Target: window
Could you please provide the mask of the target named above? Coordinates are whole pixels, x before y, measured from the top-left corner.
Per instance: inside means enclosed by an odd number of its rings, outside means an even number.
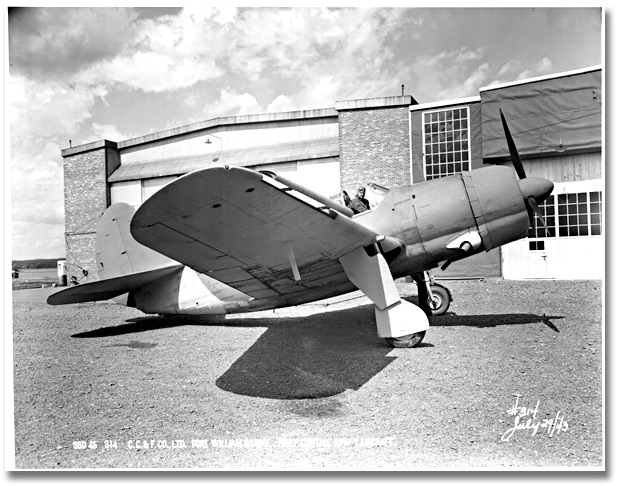
[[[602,223],[602,192],[590,192],[589,195],[590,203],[590,223],[591,235],[597,236],[601,235]]]
[[[545,247],[545,243],[544,240],[533,240],[529,242],[529,250],[532,251],[544,251]]]
[[[596,236],[601,235],[601,213],[602,192],[588,192],[564,194],[558,195],[558,201],[557,205],[558,215],[558,232],[560,237],[564,237],[585,236],[592,235]]]
[[[533,226],[528,230],[528,238],[532,239],[550,237],[600,236],[602,232],[602,191],[586,192],[561,194],[547,198],[539,207],[546,225],[546,230],[538,218],[534,218]],[[532,240],[529,244],[530,251],[543,250],[544,246],[537,245],[537,241]]]
[[[467,171],[470,167],[469,132],[469,110],[466,106],[462,108],[423,113],[424,154],[425,176],[427,180]]]
[[[551,195],[541,204],[539,204],[539,209],[547,228],[544,227],[537,216],[535,216],[533,226],[531,226],[528,232],[528,238],[533,238],[556,237],[555,196]],[[540,247],[535,249],[541,249]]]

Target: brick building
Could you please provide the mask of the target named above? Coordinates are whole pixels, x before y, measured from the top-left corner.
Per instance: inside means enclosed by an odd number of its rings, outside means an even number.
[[[528,238],[454,264],[445,275],[438,271],[435,276],[460,277],[502,276],[509,278],[602,278],[604,271],[602,125],[602,68],[597,67],[480,89],[480,96],[419,105],[411,95],[336,102],[335,108],[217,118],[120,142],[104,140],[63,150],[65,186],[65,220],[67,271],[82,281],[96,279],[94,240],[98,218],[111,203],[123,201],[136,207],[167,183],[192,170],[219,165],[233,165],[272,171],[329,197],[338,198],[343,189],[353,193],[357,187],[375,185],[390,188],[493,164],[509,164],[508,150],[500,128],[498,107],[506,114],[528,175],[546,177],[556,182],[556,189],[544,208],[553,234],[544,235],[535,227]],[[574,265],[574,259],[586,256],[583,265]]]

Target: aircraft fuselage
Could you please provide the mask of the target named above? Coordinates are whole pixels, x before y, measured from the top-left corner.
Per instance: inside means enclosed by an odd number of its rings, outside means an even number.
[[[384,236],[374,248],[367,248],[368,252],[382,252],[395,278],[411,275],[437,267],[441,262],[458,260],[524,237],[530,224],[522,189],[511,168],[500,166],[490,166],[464,173],[393,189],[375,210],[353,216],[355,221]],[[208,276],[185,267],[164,285],[157,283],[133,293],[130,299],[123,297],[120,301],[125,304],[129,302],[146,313],[177,314],[222,314],[283,307],[316,301],[356,290],[355,286],[347,279],[317,288],[300,288],[300,292],[284,297],[271,297],[263,299],[254,299]],[[542,190],[545,194],[535,194],[539,199],[551,190],[546,185]],[[338,219],[348,217],[344,214],[337,214]]]

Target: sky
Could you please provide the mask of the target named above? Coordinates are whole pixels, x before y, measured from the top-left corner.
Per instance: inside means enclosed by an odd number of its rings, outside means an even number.
[[[103,139],[118,141],[222,116],[335,107],[336,101],[401,95],[401,86],[420,103],[448,100],[478,95],[480,87],[603,65],[602,11],[599,7],[537,8],[291,8],[16,8],[6,9],[5,58],[5,187],[10,198],[5,213],[5,231],[10,234],[8,250],[12,259],[65,258],[64,197],[61,149]]]

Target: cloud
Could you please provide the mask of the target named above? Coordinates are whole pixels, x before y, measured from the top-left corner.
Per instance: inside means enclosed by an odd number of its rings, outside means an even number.
[[[207,104],[203,109],[203,113],[209,118],[213,118],[221,116],[238,115],[257,113],[264,111],[256,99],[251,95],[247,93],[237,94],[227,90],[221,92],[220,97],[216,102]]]
[[[516,60],[512,60],[503,65],[499,70],[495,79],[487,84],[486,86],[493,86],[499,84],[532,78],[548,74],[553,72],[553,64],[549,59],[545,57],[536,62],[530,68],[523,68],[523,63]]]
[[[515,60],[510,60],[510,61],[503,65],[500,69],[498,73],[499,76],[503,76],[510,75],[515,72],[519,69],[519,62]]]
[[[424,73],[419,78],[419,88],[421,93],[434,101],[454,99],[477,95],[479,87],[485,84],[489,71],[489,62],[479,63],[486,58],[485,49],[479,48],[474,50],[464,47],[450,51],[443,51],[437,54],[419,56],[413,65],[414,72]]]
[[[296,111],[301,109],[298,103],[292,98],[288,96],[283,95],[279,95],[268,105],[265,111],[268,113],[283,112],[292,111]]]
[[[48,81],[32,80],[19,75],[10,75],[9,79],[8,94],[8,109],[12,147],[27,150],[32,150],[35,143],[46,138],[62,135],[71,138],[73,134],[77,133],[81,124],[92,116],[94,105],[97,99],[106,96],[107,90],[102,86],[93,86],[73,85],[55,81]]]
[[[123,46],[134,34],[133,28],[137,15],[134,10],[122,8],[16,8],[9,11],[9,52],[11,60],[11,68],[17,74],[23,74],[35,79],[46,79],[64,77],[69,73],[73,73],[100,60],[114,57]]]
[[[476,96],[479,92],[479,88],[484,85],[485,80],[488,78],[489,66],[488,62],[476,67],[476,68],[473,72],[469,73],[468,77],[461,83],[442,91],[438,92],[438,99],[445,100],[456,99],[471,96]]]
[[[480,48],[474,51],[465,48],[461,48],[456,54],[453,58],[453,62],[458,64],[467,62],[472,61],[477,61],[484,57],[484,49]]]
[[[525,69],[517,75],[516,79],[521,80],[548,74],[552,72],[553,66],[552,62],[547,58],[543,58],[532,66],[532,68]]]

